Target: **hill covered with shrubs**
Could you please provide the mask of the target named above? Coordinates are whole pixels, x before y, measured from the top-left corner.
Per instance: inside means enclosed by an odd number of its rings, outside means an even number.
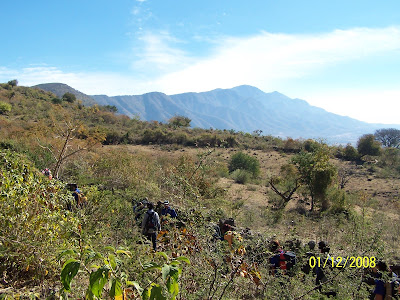
[[[0,237],[0,296],[12,299],[23,297],[42,299],[66,298],[165,299],[282,299],[319,298],[334,290],[337,299],[365,299],[374,288],[370,266],[382,260],[393,267],[399,263],[399,153],[396,147],[383,147],[369,135],[361,136],[357,146],[334,147],[314,140],[279,139],[256,132],[252,134],[223,130],[189,129],[187,117],[176,116],[167,123],[146,122],[115,114],[112,106],[85,107],[78,99],[70,102],[51,93],[10,84],[0,84],[0,91],[0,216],[1,220]],[[144,197],[153,202],[168,200],[178,213],[178,219],[167,218],[159,236],[157,253],[152,252],[150,244],[141,233],[140,225],[143,211],[133,210]],[[329,242],[331,256],[354,259],[354,267],[325,267],[326,282],[316,287],[316,273],[308,267],[322,257],[317,248],[313,249],[308,245],[309,240]],[[274,275],[269,259],[274,253],[270,246],[274,240],[279,240],[284,249],[295,252],[297,261],[288,274]],[[76,183],[86,196],[88,202],[78,207],[68,187],[68,183]],[[234,231],[227,236],[218,236],[219,221],[234,219]],[[55,177],[51,180],[40,171],[48,167]]]

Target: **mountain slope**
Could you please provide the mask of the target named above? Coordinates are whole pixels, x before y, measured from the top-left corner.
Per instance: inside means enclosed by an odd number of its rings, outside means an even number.
[[[41,84],[33,86],[31,87],[40,89],[54,93],[57,97],[61,98],[64,94],[68,92],[73,94],[78,98],[76,99],[81,100],[84,105],[89,106],[96,104],[96,102],[89,96],[65,84],[59,83],[44,83],[46,84]]]
[[[306,101],[299,99],[292,99],[277,92],[265,93],[254,87],[245,85],[229,89],[218,89],[206,92],[196,93],[186,93],[174,95],[167,95],[157,92],[141,95],[108,97],[104,95],[91,96],[101,105],[114,105],[118,108],[119,112],[130,116],[137,115],[144,120],[150,120],[165,121],[175,115],[183,115],[192,119],[192,126],[205,128],[232,129],[239,131],[252,132],[258,129],[262,130],[264,134],[269,134],[283,137],[324,139],[333,143],[355,143],[359,136],[366,133],[373,133],[377,128],[392,127],[400,128],[398,125],[371,124],[328,112],[323,109],[309,105]]]
[[[263,134],[283,137],[323,139],[331,143],[355,143],[362,134],[373,133],[376,129],[393,127],[400,129],[400,125],[374,124],[363,122],[347,117],[334,114],[317,107],[309,105],[306,101],[299,99],[292,99],[278,92],[266,93],[253,86],[244,85],[228,89],[216,89],[211,91],[198,93],[187,93],[172,95],[156,92],[147,93],[142,95],[127,95],[110,97],[105,95],[98,95],[88,96],[64,84],[56,83],[51,83],[34,86],[54,93],[60,97],[66,92],[71,92],[86,105],[92,105],[96,102],[101,105],[113,105],[117,107],[119,113],[132,117],[139,116],[141,120],[165,122],[175,115],[182,115],[190,118],[192,127],[223,129],[232,129],[237,131],[252,132],[256,130],[262,130]]]

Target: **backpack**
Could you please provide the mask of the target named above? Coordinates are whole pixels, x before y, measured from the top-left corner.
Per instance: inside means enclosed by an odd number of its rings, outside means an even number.
[[[296,263],[296,256],[294,252],[280,250],[280,253],[277,254],[273,257],[276,258],[271,260],[275,262],[275,267],[276,269],[280,269],[284,272],[288,271],[290,272],[293,268]]]
[[[287,251],[283,253],[286,264],[286,269],[289,270],[293,269],[293,268],[296,263],[296,256],[294,252],[290,251]]]
[[[84,194],[80,192],[81,193],[76,193],[78,197],[77,205],[80,206],[84,205],[85,203],[86,205],[87,199],[87,198],[88,197],[84,196]]]
[[[155,212],[153,211],[154,212],[150,213],[147,212],[148,215],[145,227],[147,228],[145,229],[157,229],[158,227],[158,226],[155,216]]]

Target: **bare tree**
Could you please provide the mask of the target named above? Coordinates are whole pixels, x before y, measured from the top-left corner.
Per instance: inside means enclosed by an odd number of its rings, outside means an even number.
[[[47,149],[52,155],[56,162],[53,172],[55,178],[59,178],[59,172],[61,168],[63,163],[69,158],[74,155],[80,152],[89,150],[99,143],[105,139],[105,135],[98,132],[87,132],[83,126],[79,124],[73,124],[69,121],[65,121],[64,127],[57,126],[57,133],[54,141],[51,146],[45,146],[41,145],[40,141],[38,140],[40,147]]]
[[[300,180],[295,179],[292,183],[294,184],[292,185],[288,185],[284,191],[279,191],[279,190],[278,186],[274,184],[274,178],[270,178],[269,183],[271,188],[275,193],[281,197],[282,201],[278,206],[277,208],[279,209],[284,208],[291,199],[293,195],[299,187],[300,186],[299,181]]]
[[[276,204],[278,209],[284,208],[291,199],[296,191],[300,186],[301,183],[299,175],[295,167],[291,164],[287,164],[282,166],[280,172],[281,176],[275,176],[269,179],[269,184],[270,188],[283,200]]]
[[[352,170],[349,168],[343,167],[345,168],[339,168],[338,171],[338,177],[339,185],[340,189],[344,189],[345,187],[345,186],[351,178],[351,177],[354,173],[353,170]]]

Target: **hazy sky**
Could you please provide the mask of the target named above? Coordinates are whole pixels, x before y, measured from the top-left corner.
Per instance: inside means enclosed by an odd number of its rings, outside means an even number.
[[[0,50],[0,83],[17,78],[20,85],[33,85],[41,83],[63,82],[87,94],[128,95],[157,91],[171,94],[206,91],[218,88],[230,88],[244,84],[253,85],[266,92],[278,91],[292,98],[301,98],[314,105],[335,113],[352,117],[363,121],[400,124],[400,0],[302,0],[116,0],[15,0],[2,2],[0,12],[1,39]]]

